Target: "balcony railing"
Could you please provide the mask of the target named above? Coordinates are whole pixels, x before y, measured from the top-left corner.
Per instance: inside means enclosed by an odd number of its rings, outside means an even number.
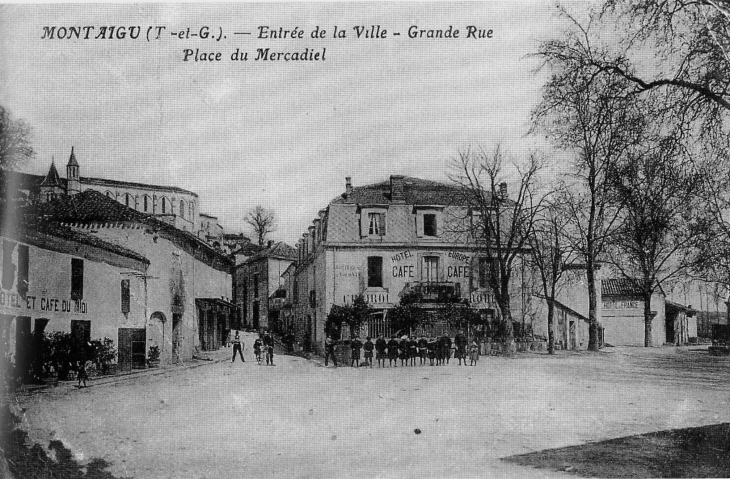
[[[447,303],[459,301],[461,298],[461,292],[460,283],[448,282],[411,282],[406,283],[404,293],[412,297],[416,302],[437,303]]]

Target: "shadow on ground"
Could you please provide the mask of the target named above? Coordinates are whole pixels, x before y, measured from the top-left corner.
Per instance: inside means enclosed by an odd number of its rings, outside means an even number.
[[[55,454],[55,460],[47,455],[45,450],[38,444],[31,444],[27,433],[16,428],[19,420],[10,410],[6,403],[0,411],[0,437],[1,451],[9,470],[15,478],[42,479],[122,479],[112,475],[107,470],[110,465],[106,460],[96,458],[83,465],[78,463],[70,450],[65,447],[61,441],[55,440],[50,442],[49,447]]]
[[[662,431],[655,433],[625,437],[604,441],[507,457],[503,459],[524,466],[570,472],[579,476],[612,478],[633,477],[730,477],[730,422],[709,426]]]

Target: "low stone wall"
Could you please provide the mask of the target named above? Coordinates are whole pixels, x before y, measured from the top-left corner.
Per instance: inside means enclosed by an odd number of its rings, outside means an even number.
[[[480,343],[480,347],[481,355],[499,355],[508,354],[512,352],[547,351],[547,341],[539,340],[515,340],[513,344],[505,343],[498,341],[485,341]]]

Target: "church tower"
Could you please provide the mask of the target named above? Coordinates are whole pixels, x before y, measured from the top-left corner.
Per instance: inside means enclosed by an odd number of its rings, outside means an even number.
[[[73,145],[70,156],[66,169],[67,169],[67,195],[71,196],[80,193],[80,188],[79,165],[75,157]]]
[[[41,202],[46,202],[51,200],[64,194],[62,182],[55,166],[55,163],[52,159],[52,163],[48,172],[44,180],[41,182],[39,190],[39,198]]]

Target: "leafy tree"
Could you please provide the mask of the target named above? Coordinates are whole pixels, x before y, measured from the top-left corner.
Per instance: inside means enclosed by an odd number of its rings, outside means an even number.
[[[344,323],[348,325],[350,329],[350,333],[353,337],[360,332],[362,326],[368,319],[371,309],[362,295],[358,295],[351,304],[342,306],[338,305],[333,305],[325,323],[325,333],[334,338],[341,338],[341,325]]]
[[[277,230],[277,220],[274,212],[265,208],[260,205],[258,205],[246,214],[244,220],[253,230],[260,246],[263,246],[269,234]]]
[[[7,170],[13,170],[34,156],[35,152],[31,144],[31,127],[23,120],[13,118],[9,111],[0,105],[0,169]]]

